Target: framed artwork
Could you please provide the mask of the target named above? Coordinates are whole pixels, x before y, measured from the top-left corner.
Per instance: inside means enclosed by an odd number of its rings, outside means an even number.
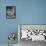
[[[16,19],[16,6],[6,6],[6,19]]]
[[[19,37],[20,36],[19,38],[21,42],[21,40],[25,40],[38,41],[46,41],[46,25],[37,25],[25,24],[22,24],[18,25],[18,30],[19,32],[17,33],[21,32],[20,33]],[[19,28],[20,28],[21,29],[19,29]]]

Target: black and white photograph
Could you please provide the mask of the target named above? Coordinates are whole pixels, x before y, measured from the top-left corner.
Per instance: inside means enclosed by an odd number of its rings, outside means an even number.
[[[16,6],[6,6],[6,19],[16,19]]]

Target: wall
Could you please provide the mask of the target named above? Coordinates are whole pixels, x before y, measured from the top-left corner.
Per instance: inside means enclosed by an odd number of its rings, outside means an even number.
[[[24,24],[46,24],[46,0],[18,0],[20,1],[17,0],[17,5],[16,3],[17,8],[16,6],[17,10],[16,8],[17,12],[17,16],[19,19],[18,23],[21,24],[19,23]]]
[[[8,43],[8,41],[7,37],[9,33],[9,32],[13,31],[11,32],[15,31],[13,32],[18,32],[17,29],[17,24],[46,24],[46,0],[13,0],[15,1],[11,0],[0,0],[0,44],[3,43]],[[6,21],[6,6],[9,6],[7,5],[12,5],[16,6],[16,19],[7,19]]]

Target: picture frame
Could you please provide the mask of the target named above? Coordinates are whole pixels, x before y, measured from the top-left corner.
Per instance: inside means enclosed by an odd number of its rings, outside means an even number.
[[[6,19],[16,19],[16,6],[6,6]]]

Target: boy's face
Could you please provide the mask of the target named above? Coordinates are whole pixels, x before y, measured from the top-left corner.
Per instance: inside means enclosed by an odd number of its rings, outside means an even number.
[[[6,18],[11,19],[15,19],[16,17],[16,6],[7,6],[6,9]]]
[[[14,8],[10,9],[7,9],[7,15],[12,16],[13,16],[15,11],[14,12]]]

